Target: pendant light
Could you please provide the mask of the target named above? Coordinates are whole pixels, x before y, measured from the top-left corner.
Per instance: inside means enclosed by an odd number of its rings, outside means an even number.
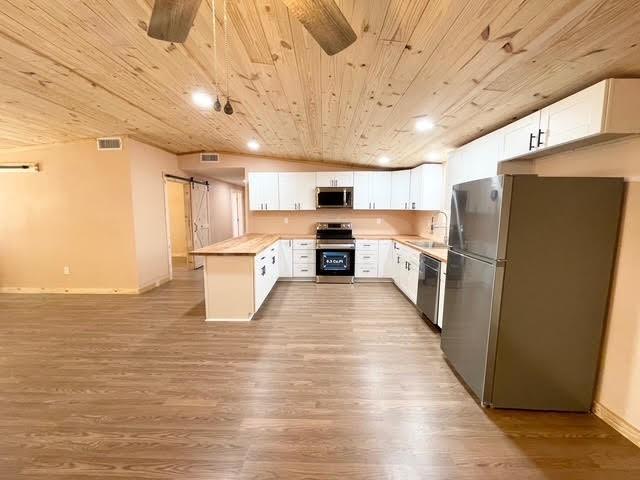
[[[223,6],[224,10],[223,14],[224,18],[224,25],[225,61],[226,88],[226,93],[227,99],[226,103],[224,107],[224,113],[228,115],[232,115],[234,111],[230,101],[229,90],[229,70],[228,37],[228,25],[227,4],[227,0],[224,0]]]
[[[222,108],[220,100],[219,100],[217,76],[217,46],[216,25],[217,25],[215,0],[212,0],[212,21],[213,43],[214,57],[213,70],[213,78],[214,84],[216,91],[216,98],[213,107],[216,112],[220,112]]]

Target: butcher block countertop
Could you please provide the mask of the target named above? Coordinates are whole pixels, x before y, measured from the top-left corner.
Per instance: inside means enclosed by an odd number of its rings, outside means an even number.
[[[281,235],[271,234],[246,234],[246,235],[221,241],[194,251],[190,252],[191,254],[202,255],[252,255],[254,256],[281,238]]]
[[[306,234],[259,234],[247,234],[243,236],[225,240],[191,252],[192,254],[208,256],[206,255],[222,256],[227,255],[254,256],[278,240],[283,239],[314,239],[316,235]],[[411,235],[394,235],[390,234],[384,235],[360,235],[356,233],[354,237],[361,240],[395,240],[443,262],[447,261],[447,248],[421,248],[409,243],[411,241],[423,241],[432,239]]]

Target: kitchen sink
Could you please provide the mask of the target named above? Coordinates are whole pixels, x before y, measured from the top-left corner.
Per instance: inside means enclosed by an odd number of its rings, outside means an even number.
[[[407,242],[418,247],[423,248],[447,248],[449,247],[445,244],[440,242],[432,241],[411,241]]]

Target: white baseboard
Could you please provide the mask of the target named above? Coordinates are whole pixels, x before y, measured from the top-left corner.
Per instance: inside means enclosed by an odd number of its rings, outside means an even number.
[[[0,293],[25,294],[96,294],[101,295],[106,294],[110,295],[117,294],[123,294],[132,295],[144,293],[167,282],[171,279],[167,276],[139,288],[60,288],[38,287],[0,287]]]
[[[0,287],[0,293],[40,294],[136,294],[140,293],[138,288],[130,289],[132,288],[69,288],[27,287]]]
[[[598,417],[637,446],[640,447],[640,429],[637,428],[630,424],[625,420],[598,402],[594,402],[592,409],[593,414]]]

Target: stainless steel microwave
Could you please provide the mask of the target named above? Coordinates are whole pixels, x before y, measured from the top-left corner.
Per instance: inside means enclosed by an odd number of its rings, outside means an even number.
[[[353,187],[317,187],[316,192],[316,208],[353,208]]]

